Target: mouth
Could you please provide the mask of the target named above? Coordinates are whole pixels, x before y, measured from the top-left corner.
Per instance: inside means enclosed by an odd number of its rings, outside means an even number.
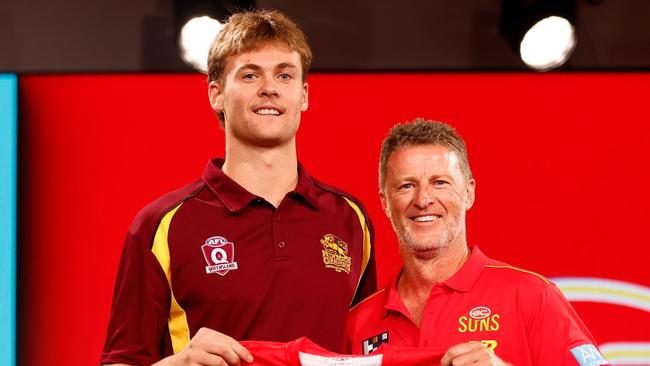
[[[279,116],[284,113],[283,112],[280,108],[267,106],[261,106],[253,109],[253,112],[257,114],[257,115],[266,116]]]
[[[416,222],[424,223],[427,222],[433,222],[439,220],[442,216],[443,215],[430,214],[428,215],[421,215],[410,217],[410,219]]]

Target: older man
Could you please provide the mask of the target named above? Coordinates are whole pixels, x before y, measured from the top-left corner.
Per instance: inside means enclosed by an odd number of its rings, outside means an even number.
[[[596,347],[592,336],[556,286],[541,276],[486,257],[477,247],[467,244],[465,217],[475,200],[475,182],[470,169],[464,142],[451,126],[419,119],[411,123],[395,126],[383,143],[380,160],[380,196],[383,207],[397,234],[403,269],[386,288],[376,293],[350,311],[346,341],[349,352],[369,354],[384,344],[438,349],[444,354],[441,365],[503,365],[507,361],[519,366],[532,365],[608,365]]]

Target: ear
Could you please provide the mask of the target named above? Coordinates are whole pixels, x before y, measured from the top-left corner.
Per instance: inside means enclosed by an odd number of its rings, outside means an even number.
[[[223,97],[222,88],[221,84],[216,81],[211,81],[209,84],[209,88],[208,90],[210,103],[213,110],[218,113],[223,111]]]
[[[476,183],[474,179],[472,179],[467,183],[466,190],[466,197],[465,210],[467,211],[473,206],[475,199],[475,195]]]
[[[308,90],[309,88],[307,83],[305,82],[303,85],[302,96],[301,111],[304,112],[308,109]]]
[[[386,197],[384,193],[380,189],[379,194],[382,208],[385,214],[390,218],[390,212],[388,206]]]

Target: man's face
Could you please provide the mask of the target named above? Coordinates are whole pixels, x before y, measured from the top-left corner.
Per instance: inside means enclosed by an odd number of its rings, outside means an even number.
[[[306,111],[308,106],[308,85],[302,81],[302,68],[299,54],[278,43],[268,43],[259,48],[229,57],[226,63],[223,82],[212,81],[209,86],[209,93],[211,104],[215,112],[224,112],[226,136],[246,145],[272,147],[284,144],[294,140],[300,122],[301,112]]]
[[[474,180],[467,181],[461,167],[461,163],[456,153],[444,146],[428,144],[405,146],[392,153],[387,162],[385,178],[385,186],[380,194],[382,205],[390,220],[398,237],[402,248],[419,257],[429,257],[433,250],[455,245],[466,245],[465,232],[465,212],[470,209],[474,201],[475,184]]]

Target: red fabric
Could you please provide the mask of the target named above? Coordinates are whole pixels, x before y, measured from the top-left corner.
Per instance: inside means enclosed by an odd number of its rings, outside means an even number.
[[[578,365],[569,349],[586,344],[596,344],[588,330],[556,286],[540,276],[488,258],[477,247],[473,247],[470,257],[464,266],[448,280],[433,287],[424,311],[420,328],[415,325],[397,290],[398,275],[393,279],[388,287],[377,292],[350,311],[346,339],[346,351],[355,354],[362,353],[362,341],[388,331],[388,344],[396,346],[425,347],[445,350],[456,344],[472,341],[481,341],[503,359],[517,366],[536,365]]]
[[[155,232],[163,216],[178,206],[171,220],[167,240],[171,261],[171,285],[174,297],[186,314],[191,337],[203,326],[229,335],[239,340],[254,339],[284,342],[306,335],[332,350],[341,350],[347,312],[356,295],[365,297],[376,289],[375,259],[371,257],[365,273],[361,273],[364,236],[358,215],[339,192],[334,192],[310,177],[304,169],[299,168],[299,181],[296,189],[288,194],[277,209],[261,198],[250,193],[226,176],[220,169],[223,160],[214,160],[208,164],[202,180],[163,197],[145,208],[136,218],[128,234],[119,270],[108,333],[101,363],[149,364],[172,353],[169,331],[167,327],[172,293],[160,265],[151,250]],[[228,256],[238,267],[223,273],[207,273],[208,264],[203,247],[207,239],[216,236],[224,237],[231,245]],[[349,273],[325,267],[322,240],[327,235],[334,235],[346,244],[350,261]],[[361,287],[356,289],[363,275]]]
[[[317,362],[316,365],[329,366],[333,365],[342,366],[362,365],[367,366],[433,366],[439,363],[443,353],[434,349],[418,349],[410,347],[397,347],[389,346],[383,347],[376,353],[382,355],[380,359],[374,354],[370,356],[363,356],[334,353],[323,348],[306,338],[301,338],[288,343],[249,341],[241,342],[253,355],[254,359],[253,363],[244,363],[244,365],[257,366],[307,366],[307,363],[300,361],[300,353],[325,357],[322,362]],[[375,364],[375,360],[380,361]]]

